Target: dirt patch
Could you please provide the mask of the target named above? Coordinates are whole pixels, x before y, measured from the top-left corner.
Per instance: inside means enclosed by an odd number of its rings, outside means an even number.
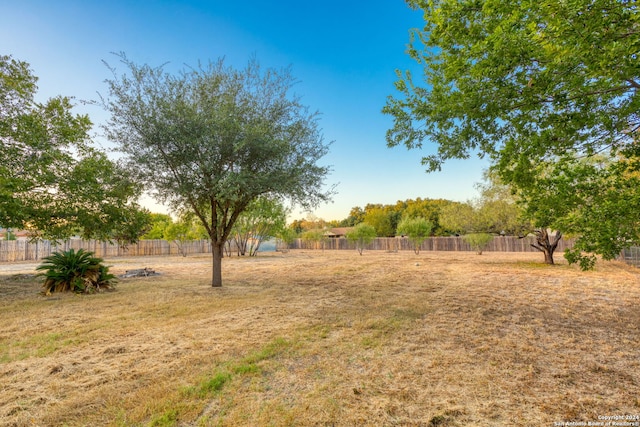
[[[586,273],[563,263],[553,267],[541,265],[539,254],[425,252],[420,254],[342,251],[292,251],[286,254],[273,253],[254,258],[230,258],[223,260],[223,289],[210,288],[210,257],[156,257],[106,260],[114,274],[143,267],[162,272],[162,276],[122,279],[114,292],[79,296],[69,295],[39,296],[39,283],[31,276],[1,275],[0,280],[0,381],[0,426],[44,425],[438,425],[551,425],[555,422],[596,421],[600,415],[632,415],[640,413],[640,271],[620,263],[600,263],[595,271]]]

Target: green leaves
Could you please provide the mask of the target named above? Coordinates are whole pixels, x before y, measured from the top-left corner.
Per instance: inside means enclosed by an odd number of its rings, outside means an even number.
[[[400,92],[399,97],[390,97],[383,112],[394,116],[394,126],[388,133],[388,144],[415,147],[429,141],[437,144],[437,154],[424,158],[432,171],[449,158],[464,158],[475,149],[499,159],[509,156],[511,165],[520,152],[534,158],[564,153],[568,148],[586,152],[609,146],[620,147],[633,141],[622,133],[639,124],[637,90],[638,74],[635,57],[640,41],[636,8],[624,2],[605,0],[577,3],[575,7],[559,1],[544,2],[472,1],[443,0],[426,3],[412,3],[425,11],[426,27],[414,39],[411,50],[425,68],[425,86],[418,86],[408,74],[401,77],[404,83],[396,85]]]
[[[42,104],[34,101],[37,80],[26,63],[7,56],[0,56],[0,155],[2,159],[0,166],[0,224],[18,229],[29,229],[34,237],[61,239],[77,234],[90,238],[105,240],[113,238],[134,241],[140,235],[132,225],[143,228],[139,220],[143,213],[134,202],[141,190],[122,170],[102,153],[90,147],[88,133],[91,123],[87,116],[73,114],[71,99],[64,97],[53,98]],[[128,231],[123,234],[122,230],[128,227]]]
[[[130,73],[108,81],[112,97],[104,105],[112,114],[111,122],[105,129],[110,138],[120,144],[122,150],[130,156],[130,167],[138,171],[140,178],[155,190],[160,199],[179,209],[185,208],[201,211],[209,209],[198,205],[201,200],[207,205],[212,194],[223,207],[228,200],[240,206],[263,194],[282,195],[306,206],[326,200],[330,195],[321,190],[323,180],[330,169],[315,164],[329,150],[318,131],[317,116],[300,103],[298,98],[288,93],[295,82],[288,70],[261,70],[256,61],[251,61],[243,71],[226,67],[221,60],[202,68],[184,71],[177,76],[166,73],[162,69],[136,65],[121,56]]]

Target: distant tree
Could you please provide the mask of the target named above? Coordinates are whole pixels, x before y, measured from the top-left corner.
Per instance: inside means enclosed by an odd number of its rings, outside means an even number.
[[[290,91],[295,81],[289,70],[262,70],[254,59],[241,71],[223,65],[223,61],[171,75],[161,67],[138,66],[120,54],[121,61],[128,70],[128,74],[116,75],[108,81],[110,98],[102,101],[112,116],[105,128],[107,136],[118,144],[128,158],[130,168],[161,202],[167,202],[173,209],[190,211],[200,220],[212,242],[212,287],[222,286],[221,262],[225,244],[237,220],[255,199],[261,196],[286,198],[305,207],[311,207],[330,198],[332,190],[324,190],[324,180],[330,168],[316,164],[328,151],[318,128],[318,116],[307,109]]]
[[[305,241],[312,243],[316,246],[321,245],[321,247],[324,251],[324,248],[327,237],[324,229],[314,229],[312,230],[308,230],[302,233],[301,238]]]
[[[468,202],[466,203],[453,203],[443,208],[440,214],[440,223],[443,228],[454,234],[463,234],[471,232],[486,231],[484,222],[472,204]]]
[[[296,233],[300,234],[306,231],[317,229],[322,229],[326,228],[328,224],[325,220],[314,215],[310,213],[306,218],[302,219],[293,220],[290,226]]]
[[[282,244],[283,245],[276,245],[276,249],[283,252],[287,252],[292,244],[295,240],[297,236],[297,234],[293,229],[288,227],[284,227],[275,235]]]
[[[287,211],[283,204],[278,201],[263,197],[259,197],[250,203],[246,210],[241,214],[235,224],[231,235],[235,243],[239,255],[244,255],[248,252],[250,256],[255,256],[262,242],[276,236],[279,233],[286,227],[286,219]]]
[[[296,219],[298,220],[293,220],[289,227],[291,229],[297,234],[301,234],[301,233],[306,230],[303,228],[303,219]]]
[[[122,248],[126,249],[128,245],[137,242],[141,237],[141,235],[150,229],[150,212],[145,209],[141,209],[136,206],[126,210],[120,210],[117,214],[117,223],[111,232],[109,240],[114,241]]]
[[[422,243],[430,236],[433,229],[433,224],[424,218],[405,218],[398,224],[398,234],[405,236],[407,236],[413,247],[417,256],[419,254]]]
[[[441,199],[424,199],[419,198],[415,199],[409,199],[403,202],[405,208],[399,213],[402,218],[408,217],[411,218],[425,218],[433,224],[432,235],[444,235],[448,234],[440,222],[440,216],[443,209],[452,204],[458,203],[449,200]]]
[[[491,241],[493,240],[494,236],[488,233],[472,233],[464,235],[463,238],[471,247],[471,248],[475,250],[478,255],[482,255],[483,252]]]
[[[376,231],[374,227],[365,223],[358,224],[352,229],[346,233],[346,238],[351,242],[355,243],[356,248],[361,256],[366,245],[370,244],[377,236]]]
[[[480,196],[476,203],[483,215],[487,219],[488,229],[478,231],[485,231],[490,233],[517,236],[524,236],[532,232],[535,228],[531,221],[525,217],[524,212],[523,205],[512,187],[503,183],[495,171],[487,170],[484,174],[482,182],[476,184],[476,187],[480,193]]]
[[[71,98],[59,96],[42,103],[36,102],[37,80],[26,62],[19,61],[9,56],[0,56],[0,170],[0,224],[5,227],[29,230],[34,238],[64,239],[74,235],[102,240],[119,240],[123,243],[134,241],[144,232],[145,212],[135,203],[142,189],[119,165],[108,159],[106,155],[91,146],[88,133],[92,125],[87,115],[73,115]],[[131,227],[132,222],[140,229]]]
[[[171,216],[167,214],[155,213],[150,213],[150,227],[148,231],[141,237],[143,239],[156,240],[165,239],[165,232],[168,226],[172,224],[173,220]]]
[[[185,213],[176,222],[172,222],[165,227],[163,238],[168,241],[174,243],[183,257],[187,257],[186,243],[208,237],[206,232],[202,226],[193,215],[189,213]]]
[[[366,222],[375,227],[379,236],[386,236],[388,237],[397,235],[397,228],[401,219],[407,217],[414,218],[421,217],[430,221],[433,225],[432,235],[444,235],[448,234],[446,230],[441,227],[439,220],[441,210],[450,204],[457,203],[443,199],[425,199],[417,198],[398,201],[393,205],[389,204],[367,204],[364,208],[356,207],[352,208],[348,217],[340,222],[340,226],[348,227],[353,226],[361,222]]]
[[[343,220],[341,226],[346,227],[352,227],[364,221],[365,211],[361,208],[356,206],[351,209],[347,218]]]
[[[452,233],[458,234],[477,233],[487,233],[523,236],[534,230],[528,221],[520,219],[520,206],[505,200],[485,200],[480,198],[466,203],[453,203],[443,208],[440,214],[440,222],[442,227]]]
[[[369,204],[365,210],[364,221],[365,222],[373,227],[376,231],[377,236],[384,237],[390,237],[395,235],[395,229],[392,224],[392,217],[390,214],[390,210],[381,205],[375,206],[369,206]]]

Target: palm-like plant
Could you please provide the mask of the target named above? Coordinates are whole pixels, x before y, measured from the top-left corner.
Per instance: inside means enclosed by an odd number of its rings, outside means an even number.
[[[113,287],[117,280],[115,276],[109,273],[109,267],[105,266],[102,259],[93,256],[93,252],[89,252],[79,248],[77,252],[71,249],[69,251],[57,252],[48,257],[44,258],[44,262],[35,269],[43,272],[38,275],[45,277],[43,287],[46,296],[54,292],[63,292],[72,291],[78,293],[89,293],[98,291],[103,288],[106,289]]]

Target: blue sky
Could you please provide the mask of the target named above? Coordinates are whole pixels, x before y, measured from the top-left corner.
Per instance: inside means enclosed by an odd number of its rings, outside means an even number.
[[[301,82],[295,88],[304,103],[321,113],[320,123],[326,141],[333,141],[330,154],[322,162],[334,166],[328,184],[339,183],[333,203],[321,206],[313,214],[326,220],[346,218],[351,208],[369,203],[392,203],[411,198],[442,198],[463,201],[476,196],[473,183],[479,182],[488,163],[477,159],[446,163],[442,172],[427,174],[419,160],[435,148],[428,144],[420,151],[386,147],[385,133],[393,121],[380,113],[388,95],[394,94],[395,69],[412,70],[416,76],[421,70],[405,53],[410,28],[422,26],[421,12],[408,9],[403,0],[328,0],[320,2],[282,1],[146,1],[124,0],[100,1],[23,1],[0,4],[0,52],[28,62],[39,79],[40,100],[57,95],[73,96],[78,100],[97,99],[97,93],[106,94],[104,81],[111,74],[101,61],[119,66],[112,52],[124,52],[131,61],[157,66],[169,61],[171,69],[225,57],[227,64],[242,68],[253,54],[264,67],[292,66],[293,75]],[[78,103],[75,111],[88,114],[95,124],[105,121],[108,116],[98,107]],[[307,214],[296,208],[292,213],[292,218],[302,218]],[[109,143],[96,137],[104,149],[110,149]],[[155,211],[161,210],[147,199],[148,206]]]

